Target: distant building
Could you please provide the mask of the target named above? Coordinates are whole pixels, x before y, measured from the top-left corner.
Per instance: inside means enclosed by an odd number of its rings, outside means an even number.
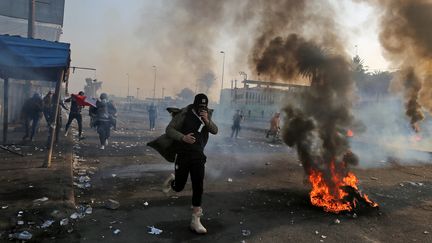
[[[283,101],[290,96],[294,96],[305,90],[308,86],[265,81],[247,80],[242,80],[243,86],[242,88],[237,88],[236,86],[237,81],[235,81],[235,86],[232,85],[231,89],[223,89],[221,93],[220,106],[219,110],[221,110],[224,116],[234,114],[235,110],[240,110],[246,119],[267,120],[276,112],[280,111],[283,107]]]
[[[86,78],[85,81],[86,81],[86,85],[84,87],[84,91],[85,95],[89,97],[98,98],[97,92],[100,88],[101,90],[102,84],[103,82],[95,80],[97,79]]]

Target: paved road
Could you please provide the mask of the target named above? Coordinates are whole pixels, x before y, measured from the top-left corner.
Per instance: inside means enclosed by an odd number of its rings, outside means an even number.
[[[148,131],[146,115],[122,112],[120,116],[119,131],[113,133],[107,150],[98,150],[96,132],[88,130],[84,133],[88,138],[77,142],[74,150],[77,157],[75,176],[86,173],[90,178],[91,188],[74,190],[77,204],[94,209],[92,213],[74,222],[73,232],[61,235],[60,240],[74,242],[277,242],[432,242],[432,165],[400,166],[395,160],[390,163],[381,163],[383,167],[366,169],[355,169],[363,190],[374,200],[380,204],[380,209],[356,214],[330,214],[310,205],[308,197],[309,186],[303,184],[303,170],[294,152],[283,145],[269,144],[261,134],[253,131],[242,131],[240,140],[227,139],[228,131],[223,128],[221,134],[211,138],[207,149],[208,159],[206,170],[203,223],[210,232],[203,237],[189,231],[191,192],[189,183],[184,192],[167,196],[160,192],[160,184],[172,170],[172,164],[166,162],[145,144],[163,132],[164,124],[159,124],[156,131]],[[120,201],[120,207],[115,210],[105,209],[104,202],[109,199]],[[148,226],[153,226],[164,231],[158,235],[148,234]],[[114,235],[116,229],[121,231]]]

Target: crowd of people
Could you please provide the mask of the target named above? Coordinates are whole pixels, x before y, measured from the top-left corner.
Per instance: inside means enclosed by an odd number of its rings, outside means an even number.
[[[69,97],[60,101],[59,108],[69,111],[68,119],[64,131],[65,136],[69,134],[69,129],[73,121],[76,120],[78,127],[78,135],[79,139],[84,139],[83,133],[82,116],[82,111],[85,106],[89,106],[89,114],[91,118],[91,122],[90,126],[96,128],[100,141],[100,149],[105,149],[105,147],[108,143],[111,128],[116,129],[116,120],[117,110],[113,102],[108,99],[108,95],[106,93],[102,93],[95,104],[87,102],[86,97],[83,91],[81,91],[77,94],[73,94]],[[48,91],[48,93],[42,98],[40,94],[36,93],[30,98],[25,101],[22,108],[21,116],[24,124],[25,132],[23,139],[33,141],[39,126],[40,120],[44,117],[48,128],[52,126],[54,122],[55,105],[54,98],[54,94],[52,91]],[[57,119],[56,130],[56,140],[58,140],[58,133],[62,125],[61,110],[59,110]],[[70,103],[70,107],[68,109],[65,103]]]
[[[202,197],[204,190],[205,165],[207,158],[204,152],[210,134],[218,134],[218,128],[212,120],[213,110],[208,108],[208,97],[204,94],[196,94],[193,103],[183,108],[171,113],[172,119],[166,128],[166,133],[147,144],[154,148],[167,160],[174,163],[174,173],[169,176],[162,185],[162,190],[165,194],[171,191],[179,192],[183,190],[190,174],[192,185],[192,219],[190,225],[191,230],[200,234],[204,234],[208,232],[199,219],[203,216],[202,204]],[[78,138],[83,140],[82,125],[82,110],[89,105],[90,127],[95,127],[99,135],[100,149],[105,149],[108,143],[111,128],[116,128],[116,118],[117,110],[112,101],[108,100],[108,94],[102,93],[95,103],[87,102],[84,92],[80,91],[77,95],[73,94],[60,102],[61,107],[69,111],[68,120],[64,129],[66,137],[72,122],[76,120],[78,127]],[[25,129],[25,135],[23,139],[34,138],[39,122],[43,114],[48,126],[52,126],[54,110],[53,98],[54,94],[50,91],[44,98],[36,94],[25,102],[23,110]],[[238,138],[244,118],[242,111],[237,110],[232,119],[231,138]],[[280,129],[280,113],[275,113],[270,122],[270,128],[266,131],[266,136],[278,136]],[[157,107],[152,103],[147,109],[149,118],[150,130],[154,132],[157,115]],[[70,108],[65,107],[64,103],[70,103]],[[30,122],[32,127],[30,132]]]

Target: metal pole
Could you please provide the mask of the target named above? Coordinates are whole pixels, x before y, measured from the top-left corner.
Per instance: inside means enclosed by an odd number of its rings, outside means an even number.
[[[130,92],[129,94],[130,89],[128,88],[130,88],[129,75],[128,73],[127,75],[128,79],[128,83],[127,96],[129,100]]]
[[[139,88],[137,88],[136,98],[138,101]]]
[[[225,55],[225,52],[223,51],[219,52],[223,54],[223,60],[222,71],[221,86],[221,93],[223,89],[224,70]]]
[[[154,81],[153,96],[153,100],[154,102],[156,95],[155,97],[156,87],[156,77],[157,73],[156,75],[157,71],[157,67],[155,66],[153,66],[154,70]]]
[[[35,20],[35,0],[29,0],[29,7],[28,24],[28,38],[34,38]]]
[[[43,165],[43,167],[48,168],[51,166],[51,162],[55,137],[54,135],[57,124],[57,119],[59,115],[59,111],[60,95],[61,84],[64,78],[65,71],[63,70],[61,74],[61,78],[57,82],[56,87],[54,100],[55,104],[54,116],[52,122],[52,124],[49,129],[49,143],[47,159]]]
[[[9,86],[9,78],[5,78],[4,81],[4,93],[3,112],[3,144],[6,144],[7,140],[8,124],[8,106],[9,100],[8,96]]]
[[[164,92],[165,88],[162,88],[162,97],[160,98],[164,99]]]

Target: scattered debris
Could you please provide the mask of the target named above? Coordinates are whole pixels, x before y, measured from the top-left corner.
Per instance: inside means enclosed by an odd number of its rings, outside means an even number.
[[[23,232],[12,234],[10,234],[9,237],[14,239],[23,240],[30,240],[32,238],[32,234],[30,232],[26,231],[21,231]]]
[[[429,234],[429,231],[425,231],[422,233],[426,234]]]
[[[242,235],[245,236],[249,236],[251,233],[251,231],[246,229],[243,229],[242,231]]]
[[[65,218],[60,221],[60,225],[63,226],[68,225],[69,221],[68,218]]]
[[[148,206],[149,204],[147,201],[143,203],[145,205],[143,206]]]
[[[119,229],[115,229],[113,232],[113,234],[117,235],[118,234],[122,231]]]
[[[45,202],[49,200],[47,197],[43,197],[38,199],[33,200],[34,205],[35,204],[39,204]]]
[[[105,206],[106,208],[114,210],[120,207],[120,203],[119,202],[112,199],[108,199],[105,203]]]
[[[423,186],[424,184],[425,183],[415,182],[410,181],[406,181],[404,182],[408,183],[413,186]]]
[[[227,180],[228,182],[232,182],[233,181],[232,178],[228,178]]]
[[[92,207],[89,206],[85,211],[86,214],[92,214]]]
[[[341,221],[339,219],[335,219],[334,222],[336,224],[340,224]]]
[[[323,239],[326,239],[328,237],[325,235],[321,235],[322,240]]]
[[[79,216],[79,214],[77,213],[72,213],[74,214],[70,215],[70,218],[73,219],[77,219]]]
[[[91,181],[90,177],[88,176],[80,176],[78,180],[80,183],[88,182]]]
[[[117,175],[116,174],[112,174],[112,176],[114,179]]]
[[[47,228],[51,226],[55,221],[53,220],[48,220],[44,222],[41,226],[41,228]]]
[[[352,217],[354,218],[358,218],[357,214],[355,213],[353,213]]]
[[[18,222],[17,220],[17,225],[24,225],[24,221],[20,220]]]
[[[80,183],[78,183],[74,182],[73,185],[81,189],[83,189],[90,188],[91,186],[91,184],[89,183],[84,183],[86,184]]]
[[[161,234],[163,231],[163,230],[156,228],[153,226],[147,226],[149,229],[148,233],[150,234],[157,235]]]
[[[376,177],[370,177],[371,180],[378,180],[378,178]]]
[[[59,218],[61,215],[60,211],[58,210],[54,210],[54,211],[50,213],[50,217],[51,216],[55,218]]]
[[[318,235],[319,233],[319,231],[315,231],[315,234]]]
[[[8,207],[8,205],[3,205],[5,206],[1,206],[1,209],[7,209]]]

